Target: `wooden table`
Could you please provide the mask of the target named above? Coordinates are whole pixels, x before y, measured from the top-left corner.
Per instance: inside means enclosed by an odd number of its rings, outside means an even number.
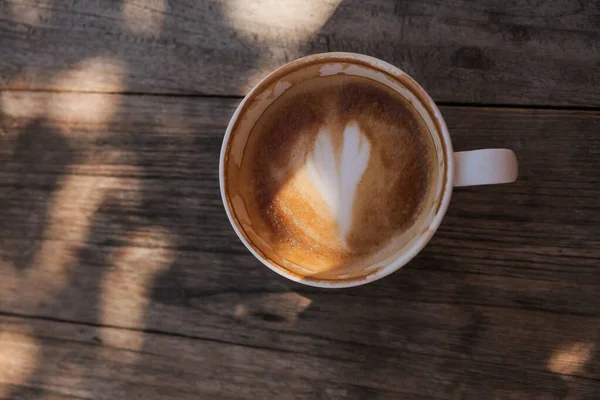
[[[0,398],[13,399],[573,399],[600,399],[600,3],[596,1],[439,1],[319,0],[315,2],[262,0],[123,0],[117,1],[3,0],[0,9]],[[457,189],[446,218],[430,245],[404,269],[372,285],[333,292],[294,284],[269,271],[248,253],[229,226],[218,191],[218,155],[226,124],[242,95],[269,70],[305,54],[336,50],[364,53],[390,61],[418,79],[439,103],[458,151],[491,146],[513,148],[520,159],[520,178],[515,184]]]

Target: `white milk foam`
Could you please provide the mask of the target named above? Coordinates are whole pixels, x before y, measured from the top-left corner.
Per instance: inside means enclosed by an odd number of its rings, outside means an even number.
[[[357,187],[368,165],[371,151],[371,145],[368,139],[361,131],[357,122],[351,121],[344,128],[340,150],[335,149],[330,132],[324,126],[320,129],[315,140],[312,152],[307,156],[306,165],[312,182],[316,187],[325,203],[329,206],[338,226],[341,242],[345,244],[345,239],[352,225],[353,203]]]

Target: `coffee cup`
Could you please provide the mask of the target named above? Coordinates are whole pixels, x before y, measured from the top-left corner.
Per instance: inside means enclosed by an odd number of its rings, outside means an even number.
[[[253,255],[270,269],[291,280],[316,287],[341,288],[366,284],[384,277],[404,266],[424,248],[439,226],[447,210],[454,187],[507,183],[516,181],[518,165],[514,152],[508,149],[488,149],[454,152],[449,132],[441,113],[429,95],[418,83],[397,67],[373,57],[350,53],[322,53],[295,60],[274,71],[253,87],[234,112],[225,134],[220,156],[219,174],[221,195],[228,218],[239,238]]]

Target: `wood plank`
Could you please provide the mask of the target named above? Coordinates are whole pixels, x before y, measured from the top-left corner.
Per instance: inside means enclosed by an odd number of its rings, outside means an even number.
[[[89,0],[68,3],[13,0],[0,3],[0,88],[114,92],[195,93],[226,95],[241,95],[268,72],[290,60],[309,54],[330,51],[348,51],[371,55],[395,64],[416,78],[432,95],[436,101],[447,102],[584,106],[600,106],[600,4],[595,1],[557,0],[542,2],[521,0],[507,4],[489,0],[474,3],[462,0],[442,1],[321,0],[308,3],[300,0],[281,2],[262,0],[252,2],[216,0],[145,1],[133,0],[106,3]]]
[[[311,357],[214,341],[202,340],[119,329],[25,319],[13,317],[0,317],[0,345],[9,346],[10,361],[0,353],[0,362],[12,364],[12,372],[0,371],[0,397],[15,399],[45,398],[49,395],[59,398],[93,399],[117,399],[134,398],[157,399],[195,399],[200,398],[245,399],[269,398],[300,399],[328,398],[357,399],[375,392],[376,398],[391,399],[399,392],[379,391],[360,386],[360,382],[349,382],[349,377],[338,378],[334,369],[338,364],[342,369],[358,371],[358,363],[331,361],[330,372],[325,376],[319,376],[318,363],[329,361],[325,358]],[[144,344],[142,348],[135,346],[141,338]]]
[[[169,355],[225,359],[233,366],[250,362],[249,374],[268,371],[270,382],[258,390],[280,390],[286,384],[313,399],[335,383],[333,398],[418,398],[462,399],[551,398],[579,399],[594,398],[600,381],[599,223],[597,172],[600,162],[599,112],[449,107],[442,108],[459,151],[480,147],[507,147],[515,149],[522,165],[519,182],[503,186],[457,189],[444,223],[426,250],[403,270],[369,286],[340,291],[325,291],[293,284],[275,275],[249,255],[230,228],[220,203],[217,174],[218,154],[224,127],[237,101],[217,98],[183,98],[97,94],[4,92],[0,98],[0,186],[0,312],[83,322],[100,331],[100,325],[136,333],[124,342],[141,352],[163,351]],[[187,397],[195,372],[173,382],[172,364],[152,370],[157,361],[151,358],[134,376],[160,376]],[[98,387],[103,388],[126,357],[121,353],[92,363],[99,370]],[[57,360],[80,349],[69,335],[64,348],[48,351],[47,360]],[[168,345],[153,332],[189,337],[189,344]],[[24,396],[51,388],[31,381],[19,384]],[[234,375],[242,387],[258,377]],[[128,381],[123,390],[138,394],[139,385]],[[56,328],[32,328],[36,337]],[[245,395],[223,391],[218,394],[237,398]],[[220,341],[228,343],[222,348],[206,344]],[[216,387],[205,382],[207,394]]]
[[[0,354],[0,363],[10,363],[12,371],[0,370],[0,388],[8,399],[31,399],[31,392],[43,396],[49,394],[55,398],[98,399],[131,398],[168,399],[195,398],[254,399],[259,398],[316,399],[394,399],[408,397],[412,399],[438,399],[475,398],[484,394],[490,399],[513,398],[545,399],[550,398],[579,399],[592,398],[600,387],[599,381],[572,377],[562,380],[545,371],[520,370],[506,365],[424,355],[407,350],[385,353],[376,347],[357,350],[351,358],[337,359],[325,354],[307,354],[244,346],[223,342],[103,327],[0,316],[0,344],[9,347],[10,354]]]

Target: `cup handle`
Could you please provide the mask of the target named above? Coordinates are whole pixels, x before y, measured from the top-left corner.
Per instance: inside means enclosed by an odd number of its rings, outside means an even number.
[[[455,160],[455,170],[454,185],[455,187],[506,183],[513,182],[517,179],[518,169],[517,159],[515,153],[509,149],[483,149],[474,151],[457,152],[454,154]]]

